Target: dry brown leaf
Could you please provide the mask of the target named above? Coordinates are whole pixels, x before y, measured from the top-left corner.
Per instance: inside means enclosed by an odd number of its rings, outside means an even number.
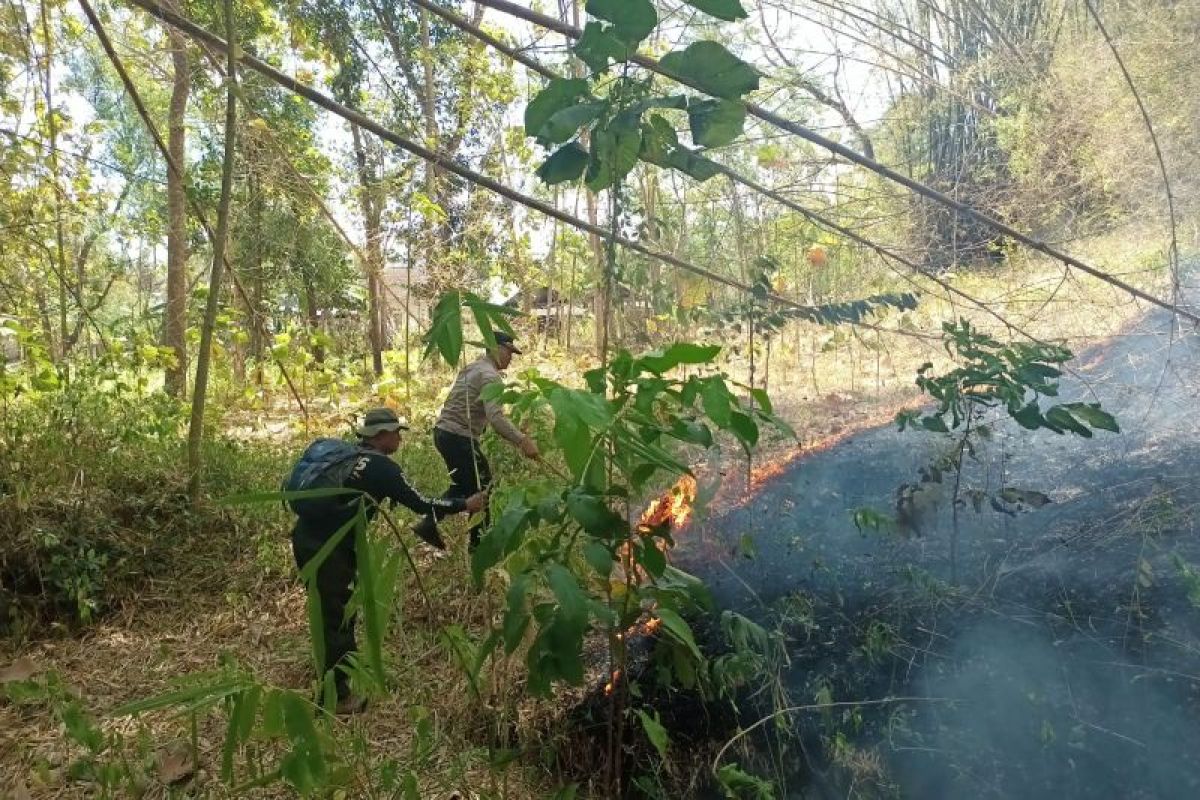
[[[177,744],[159,753],[157,767],[159,779],[166,785],[173,785],[184,781],[192,777],[196,770],[196,765],[191,756],[190,749],[185,745]]]
[[[32,677],[38,673],[40,669],[33,661],[26,657],[21,657],[8,666],[0,670],[0,684],[26,680]]]

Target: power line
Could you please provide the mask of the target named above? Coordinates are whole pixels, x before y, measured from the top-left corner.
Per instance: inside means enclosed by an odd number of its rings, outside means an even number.
[[[1004,222],[979,211],[924,184],[819,134],[800,124],[784,118],[752,102],[740,101],[750,114],[774,126],[792,133],[933,201],[1039,252],[1113,285],[1134,296],[1165,309],[1200,325],[1200,316],[1153,296],[1146,292],[1016,229]],[[540,13],[528,10],[506,0],[475,0],[481,4],[575,39],[582,37],[583,31],[574,26]],[[716,97],[694,80],[662,67],[656,60],[635,53],[630,60],[651,71],[710,96]],[[132,0],[141,6],[144,0]]]
[[[1029,339],[1034,338],[979,300],[953,286],[948,282],[912,261],[870,239],[803,206],[773,189],[769,188],[750,178],[742,175],[729,167],[709,159],[719,172],[734,182],[739,183],[800,214],[812,222],[842,235],[867,247],[881,256],[886,264],[890,261],[895,261],[932,281],[949,293],[960,297],[990,314],[1008,328],[1017,332]],[[557,73],[491,36],[462,16],[429,0],[410,0],[415,4],[444,19],[469,34],[476,37],[550,81],[559,77]]]

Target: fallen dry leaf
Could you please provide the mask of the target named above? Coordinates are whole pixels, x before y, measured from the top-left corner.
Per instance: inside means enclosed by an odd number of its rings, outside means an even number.
[[[196,770],[196,766],[189,749],[185,744],[178,743],[163,751],[159,752],[157,767],[159,779],[166,785],[173,785],[184,781],[193,776]]]
[[[39,667],[27,657],[23,657],[18,659],[8,666],[0,670],[0,684],[26,680],[34,676],[40,671]]]

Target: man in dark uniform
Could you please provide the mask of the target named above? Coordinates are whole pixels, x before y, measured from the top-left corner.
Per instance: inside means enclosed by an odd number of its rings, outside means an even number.
[[[445,497],[465,497],[487,489],[492,481],[490,466],[480,447],[479,439],[490,423],[495,432],[516,447],[528,458],[535,459],[541,455],[535,441],[516,427],[506,416],[498,403],[481,399],[483,387],[503,380],[502,373],[510,363],[514,354],[521,354],[512,336],[502,331],[494,331],[493,335],[496,345],[458,373],[433,430],[434,444],[450,472],[452,484]],[[430,515],[414,526],[414,532],[431,545],[443,550],[445,545],[438,531],[434,516]],[[470,530],[470,546],[473,550],[489,522],[485,511],[485,519]]]
[[[487,494],[480,491],[464,497],[432,498],[424,496],[411,487],[398,464],[390,458],[400,445],[400,431],[407,428],[390,408],[377,408],[368,412],[357,431],[358,447],[341,465],[344,475],[337,482],[341,487],[358,491],[372,500],[365,503],[368,519],[376,514],[376,505],[388,500],[403,505],[417,513],[437,517],[463,512],[476,513],[486,506]],[[348,655],[356,651],[354,615],[345,619],[345,610],[351,596],[351,585],[356,575],[355,539],[352,531],[348,531],[318,568],[315,581],[322,613],[324,653],[321,675],[333,668],[338,698],[337,714],[354,713],[365,709],[365,700],[350,694],[346,674],[340,667]],[[303,569],[328,540],[352,520],[357,512],[359,497],[336,496],[309,498],[293,504],[300,507],[292,534],[293,551],[299,568]],[[335,463],[327,474],[340,466]]]

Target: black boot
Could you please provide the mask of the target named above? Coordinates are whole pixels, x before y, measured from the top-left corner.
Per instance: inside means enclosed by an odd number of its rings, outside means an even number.
[[[439,550],[445,550],[446,546],[444,541],[441,536],[436,522],[432,516],[427,516],[413,526],[412,529],[415,535],[428,544]]]

